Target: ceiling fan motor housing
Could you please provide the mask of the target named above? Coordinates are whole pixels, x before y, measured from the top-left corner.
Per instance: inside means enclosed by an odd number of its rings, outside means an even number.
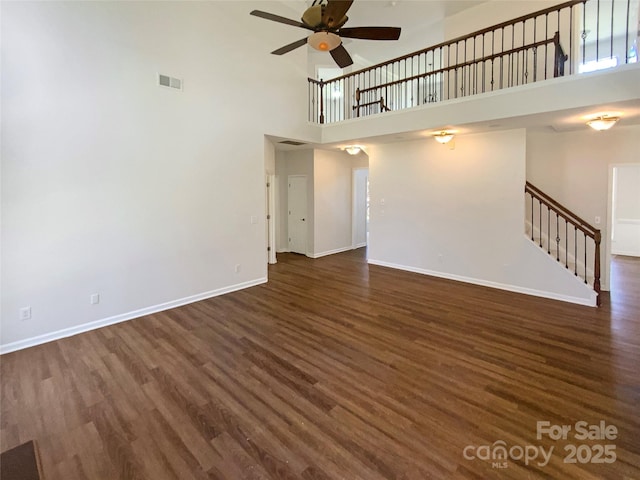
[[[324,4],[319,4],[308,8],[303,14],[301,19],[303,23],[315,29],[317,28],[324,27],[327,29],[337,29],[344,25],[349,18],[345,15],[337,22],[330,20],[331,25],[323,25],[322,22],[323,15],[326,5]]]

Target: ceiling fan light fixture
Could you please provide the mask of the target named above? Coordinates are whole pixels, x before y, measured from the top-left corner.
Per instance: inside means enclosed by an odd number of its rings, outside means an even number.
[[[438,142],[442,144],[445,144],[452,140],[454,136],[453,133],[451,133],[444,131],[439,132],[441,133],[434,134],[434,139]]]
[[[614,117],[605,115],[601,115],[587,122],[587,125],[595,130],[600,131],[604,131],[609,129],[615,125],[619,119],[619,117]]]
[[[320,32],[316,32],[308,37],[307,42],[311,47],[319,51],[330,51],[334,49],[339,46],[342,42],[339,36],[333,33],[329,32],[322,31]]]

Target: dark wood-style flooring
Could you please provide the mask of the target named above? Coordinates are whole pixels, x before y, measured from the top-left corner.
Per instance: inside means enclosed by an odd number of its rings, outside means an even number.
[[[587,308],[368,265],[361,250],[313,260],[292,254],[278,255],[279,264],[269,267],[270,283],[2,356],[0,440],[2,451],[34,438],[39,446],[45,480],[104,479],[345,479],[349,480],[483,478],[640,479],[640,260],[621,257],[615,259],[613,293],[605,296],[602,309]],[[476,447],[504,445],[517,456],[528,445],[554,450],[547,466],[510,457],[505,464],[464,457],[463,453],[483,455]],[[575,441],[575,422],[616,426],[615,440]],[[596,445],[614,445],[614,463],[564,463],[566,444],[583,445],[580,459],[604,458]],[[567,440],[535,439],[537,421],[573,426]]]

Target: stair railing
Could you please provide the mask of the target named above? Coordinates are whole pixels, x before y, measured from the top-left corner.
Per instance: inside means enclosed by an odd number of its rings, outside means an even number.
[[[309,78],[309,122],[330,123],[389,110],[399,110],[530,83],[621,63],[637,62],[636,28],[633,24],[629,0],[572,0],[505,22],[351,73],[326,81],[319,81]],[[362,104],[376,105],[382,97],[386,109],[361,108]]]
[[[590,224],[527,181],[525,187],[526,210],[525,215],[525,224],[527,233],[531,240],[571,271],[585,283],[592,286],[597,295],[597,306],[601,304],[600,292],[601,258],[600,248],[601,242],[601,232]],[[593,270],[588,266],[593,264]]]

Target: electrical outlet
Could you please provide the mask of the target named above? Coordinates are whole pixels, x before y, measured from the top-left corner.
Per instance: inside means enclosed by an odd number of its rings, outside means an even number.
[[[595,216],[595,224],[597,225],[601,223],[601,217],[599,216]]]
[[[27,307],[20,308],[19,313],[19,317],[21,321],[30,320],[32,316],[31,307],[29,306]]]
[[[100,303],[100,295],[96,293],[97,294],[94,294],[90,295],[90,304],[95,305]]]
[[[241,264],[236,264],[235,267],[235,273],[239,273],[241,269]]]

